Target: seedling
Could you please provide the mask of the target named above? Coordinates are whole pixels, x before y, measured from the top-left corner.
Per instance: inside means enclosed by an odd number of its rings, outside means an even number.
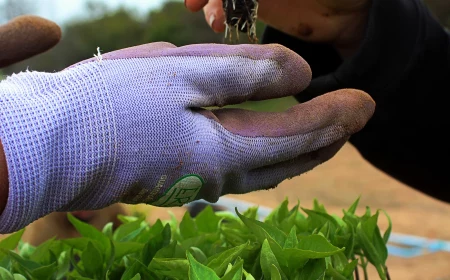
[[[356,215],[359,199],[343,212],[342,217],[328,213],[323,205],[315,201],[312,210],[301,207],[298,203],[290,209],[287,199],[262,220],[258,216],[258,207],[253,207],[241,212],[214,212],[210,205],[193,218],[187,212],[179,223],[174,219],[167,221],[158,220],[152,225],[145,221],[145,215],[119,216],[123,224],[114,230],[110,222],[101,231],[69,214],[69,220],[82,237],[61,240],[51,239],[36,247],[20,241],[23,229],[0,241],[0,280],[29,279],[33,280],[50,279],[111,279],[137,280],[141,279],[178,280],[231,279],[292,279],[357,280],[368,279],[367,267],[372,264],[377,270],[381,280],[389,280],[386,265],[388,254],[386,245],[391,231],[390,219],[388,228],[382,235],[378,226],[378,218],[384,211],[372,212],[368,206],[362,215]],[[362,269],[363,278],[357,273]]]
[[[239,40],[239,32],[247,33],[248,38],[251,43],[256,43],[258,40],[256,34],[256,25],[258,5],[258,0],[223,0],[223,8],[225,15],[226,20],[225,24],[226,24],[225,38],[228,38],[232,43],[234,34],[236,35],[236,40]]]

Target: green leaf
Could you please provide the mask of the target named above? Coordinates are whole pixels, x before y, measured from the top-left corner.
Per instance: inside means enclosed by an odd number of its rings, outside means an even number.
[[[200,249],[196,247],[193,247],[189,248],[189,251],[193,256],[196,260],[203,264],[205,264],[207,262],[207,258],[203,251]]]
[[[160,275],[177,279],[186,279],[189,274],[189,261],[186,259],[162,258],[154,258],[149,266],[149,270],[156,272]]]
[[[187,254],[187,258],[189,262],[189,279],[192,280],[203,280],[207,279],[214,280],[218,280],[220,279],[214,271],[214,270],[208,267],[203,265],[196,260],[195,259],[190,253],[188,250]]]
[[[244,216],[250,219],[253,219],[258,220],[258,211],[259,207],[257,206],[253,206],[248,208],[241,214]]]
[[[114,224],[113,222],[109,222],[103,227],[102,232],[103,234],[110,238],[112,238],[114,229],[113,231]]]
[[[356,269],[358,264],[358,260],[356,259],[354,260],[353,260],[345,266],[342,272],[342,273],[345,277],[350,278],[353,274],[355,270]]]
[[[272,264],[270,268],[271,276],[270,280],[281,280],[282,278],[278,269],[276,266],[277,265]]]
[[[328,267],[326,270],[326,276],[331,277],[332,277],[333,280],[347,280],[347,278],[342,275],[338,270],[332,267]]]
[[[303,211],[308,214],[309,228],[311,230],[319,229],[323,227],[326,223],[327,222],[329,222],[331,227],[330,230],[334,232],[336,228],[339,228],[339,225],[337,221],[330,215],[326,213],[316,211],[303,208],[302,209]]]
[[[52,248],[57,246],[61,243],[57,241],[56,242],[55,238],[52,238],[48,240],[41,244],[32,251],[34,252],[30,255],[29,259],[33,261],[38,262],[42,264],[49,264],[54,262],[50,253]]]
[[[98,242],[99,242],[102,251],[105,252],[110,250],[110,245],[109,238],[95,227],[87,223],[85,223],[79,220],[72,215],[73,214],[67,213],[68,219],[77,230],[80,234],[82,236],[88,238],[90,238]]]
[[[141,278],[140,274],[139,273],[137,274],[132,278],[129,280],[140,280]]]
[[[171,229],[170,227],[167,223],[165,227],[161,229],[160,233],[155,236],[155,237],[150,239],[145,245],[142,251],[142,260],[145,265],[148,265],[154,257],[158,251],[165,247],[169,245],[171,238]]]
[[[190,211],[186,211],[179,226],[181,236],[185,239],[194,237],[198,235],[198,230],[196,224],[194,220],[191,216],[189,212]]]
[[[57,264],[58,270],[56,274],[56,279],[63,279],[69,271],[70,269],[70,255],[68,251],[62,251],[58,257]]]
[[[307,224],[306,219],[298,210],[299,210],[299,203],[292,208],[288,214],[287,218],[283,220],[280,222],[279,227],[283,232],[288,233],[289,233],[291,229],[295,226],[299,228],[299,229],[303,228],[307,229]],[[306,225],[306,226],[303,226],[303,222]],[[300,221],[302,224],[301,226],[299,223]]]
[[[22,229],[12,234],[1,240],[0,241],[0,249],[13,250],[17,247],[25,230],[26,229]]]
[[[150,272],[146,266],[137,260],[136,259],[132,259],[131,261],[132,263],[125,271],[122,276],[120,280],[122,280],[141,279],[141,274],[145,274],[149,275]]]
[[[94,279],[86,277],[78,276],[74,276],[72,277],[76,280],[92,280]]]
[[[343,271],[345,267],[348,263],[348,260],[344,253],[345,252],[339,252],[331,256],[331,261],[334,268],[339,271]]]
[[[357,230],[358,237],[361,239],[363,246],[364,244],[363,250],[366,249],[367,257],[370,262],[375,265],[378,264],[383,264],[386,262],[388,254],[386,246],[384,240],[381,236],[381,234],[377,225],[378,217],[379,213],[377,210],[377,213],[365,221],[363,221],[358,225]]]
[[[62,242],[71,248],[76,249],[82,251],[84,250],[89,242],[97,243],[97,241],[93,239],[85,237],[76,237],[78,238],[73,238],[63,239]],[[97,245],[100,247],[102,246],[98,243]]]
[[[301,271],[298,279],[301,280],[321,280],[325,278],[326,270],[326,266],[325,259],[314,259],[316,260],[311,260],[305,265]]]
[[[179,247],[176,241],[172,241],[169,245],[162,248],[158,251],[156,253],[154,257],[152,258],[174,258],[175,256],[176,251]]]
[[[246,226],[250,228],[250,229],[256,236],[261,243],[267,238],[271,238],[277,242],[282,248],[287,237],[285,233],[275,227],[256,220],[250,219],[240,214],[236,208],[235,210],[237,214]]]
[[[134,242],[121,242],[113,241],[113,243],[115,251],[115,257],[114,255],[115,260],[118,260],[122,258],[127,255],[140,252],[144,250],[145,246],[145,244]]]
[[[9,251],[8,253],[11,258],[19,264],[23,268],[27,271],[30,272],[41,267],[41,266],[39,263],[35,262],[25,259],[14,252],[13,251]]]
[[[287,196],[282,203],[277,207],[273,210],[271,212],[263,221],[269,224],[275,225],[275,226],[279,224],[288,217],[289,214],[288,205],[289,202]]]
[[[388,220],[388,227],[383,236],[383,241],[384,239],[385,244],[387,244],[392,230],[392,221],[390,217],[386,211],[382,210],[385,215]]]
[[[54,275],[56,274],[58,268],[57,266],[57,262],[51,264],[50,265],[42,266],[30,272],[31,275],[36,279],[43,279],[41,280],[48,279],[54,279]]]
[[[86,275],[86,273],[79,267],[77,263],[78,263],[77,258],[78,255],[74,253],[74,248],[71,248],[69,256],[70,256],[70,264],[73,269],[75,269],[75,270],[81,277],[85,277]]]
[[[283,248],[285,249],[289,249],[296,248],[298,244],[298,241],[296,232],[296,228],[297,227],[293,226],[286,240]]]
[[[272,251],[268,241],[266,238],[263,243],[261,248],[260,263],[263,274],[266,279],[270,279],[271,275],[271,266],[274,265],[277,267],[278,271],[282,271],[276,257]]]
[[[283,257],[286,261],[289,268],[294,269],[299,269],[303,267],[310,259],[320,259],[328,257],[338,253],[344,251],[344,248],[341,249],[332,245],[327,239],[320,235],[311,235],[302,238],[296,248],[290,249],[283,249]]]
[[[356,232],[355,234],[355,227],[349,222],[345,221],[347,224],[348,230],[346,243],[345,241],[343,245],[345,248],[345,254],[348,259],[353,257],[354,253],[355,241]]]
[[[358,239],[362,246],[363,251],[367,260],[375,266],[379,275],[382,280],[386,279],[385,264],[388,254],[386,245],[377,225],[379,211],[377,211],[376,214],[364,220],[358,225],[357,229],[357,233]]]
[[[21,240],[18,245],[17,250],[18,248],[19,255],[25,258],[30,258],[30,257],[34,252],[36,248],[37,247],[35,247],[28,243],[24,242]]]
[[[15,280],[27,280],[26,277],[20,274],[15,274],[13,275],[14,279]]]
[[[346,248],[339,248],[331,244],[326,238],[318,234],[314,234],[316,235],[311,235],[303,238],[298,242],[297,249],[311,252],[309,259],[310,258],[321,258],[325,257],[330,256],[336,253],[344,250]],[[316,257],[312,256],[316,255]]]
[[[145,231],[145,227],[141,227],[144,218],[142,217],[134,221],[122,224],[114,231],[113,236],[113,240],[123,242],[130,241],[134,241],[133,238],[134,238],[140,234],[144,229]]]
[[[348,224],[346,225],[351,225],[355,230],[358,225],[361,219],[355,215],[344,211],[344,215],[343,220]]]
[[[14,277],[9,271],[2,267],[0,267],[0,279],[5,280],[14,280]]]
[[[165,226],[159,218],[150,228],[149,231],[150,236],[153,237],[157,235],[163,230]]]
[[[314,199],[313,204],[313,209],[314,211],[323,213],[327,214],[327,212],[323,204],[320,204],[317,199]]]
[[[0,266],[4,266],[4,267],[8,266],[9,262],[9,258],[7,256],[7,251],[16,249],[23,234],[25,230],[26,229],[23,229],[11,234],[5,238],[1,240],[0,241]]]
[[[243,271],[245,278],[245,280],[255,280],[255,278],[249,273],[244,269]]]
[[[249,242],[246,243],[241,245],[224,251],[209,258],[207,266],[213,270],[218,275],[223,275],[225,272],[229,263],[232,263],[237,257],[242,256],[243,251],[248,247],[249,243]]]
[[[88,242],[86,249],[82,252],[81,256],[81,260],[85,271],[88,275],[95,276],[101,275],[103,271],[103,261],[104,259],[102,253],[94,246],[92,242]]]
[[[359,202],[361,197],[359,196],[355,202],[351,205],[347,211],[349,213],[353,215],[355,215]]]
[[[219,227],[219,222],[223,219],[215,215],[214,211],[211,205],[209,205],[204,209],[196,216],[195,221],[197,228],[199,232],[212,233],[217,232]]]
[[[232,268],[219,280],[241,280],[243,275],[243,268],[244,260],[240,259],[232,266]]]

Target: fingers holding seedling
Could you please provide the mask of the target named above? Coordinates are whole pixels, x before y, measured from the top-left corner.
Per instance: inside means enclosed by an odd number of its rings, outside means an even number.
[[[223,7],[223,0],[185,0],[185,4],[186,8],[193,12],[199,11],[203,9],[206,21],[215,32],[219,33],[225,31],[225,17]]]
[[[185,4],[188,9],[194,12],[199,10],[203,7],[205,19],[213,30],[218,33],[225,32],[225,37],[231,42],[239,40],[240,33],[246,33],[250,42],[255,43],[258,41],[256,34],[256,25],[258,6],[258,0],[186,0]]]
[[[5,24],[0,26],[0,68],[7,66],[46,51],[53,47],[60,41],[61,35],[61,30],[59,26],[53,22],[40,17],[27,15],[17,17]]]

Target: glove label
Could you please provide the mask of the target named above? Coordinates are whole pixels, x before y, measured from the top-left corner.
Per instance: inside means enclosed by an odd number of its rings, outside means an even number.
[[[180,178],[170,187],[166,191],[157,201],[151,203],[151,205],[163,207],[170,207],[181,206],[188,203],[192,201],[196,198],[204,183],[203,179],[199,176],[194,174],[190,174]]]

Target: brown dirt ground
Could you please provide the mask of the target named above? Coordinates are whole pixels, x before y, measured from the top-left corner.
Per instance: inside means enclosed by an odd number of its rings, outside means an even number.
[[[376,169],[361,157],[355,148],[347,143],[340,152],[332,159],[306,174],[281,183],[278,188],[268,191],[262,191],[241,195],[232,195],[228,196],[269,207],[276,207],[287,196],[293,204],[299,199],[303,207],[312,207],[312,202],[315,197],[325,205],[329,213],[341,214],[343,208],[347,208],[361,194],[361,199],[359,211],[363,211],[366,205],[373,209],[383,209],[387,211],[393,220],[394,232],[421,236],[431,238],[450,240],[450,205],[430,198],[402,184]],[[441,252],[408,259],[396,257],[389,257],[387,263],[391,279],[425,280],[450,279],[450,253]],[[167,209],[151,207],[147,209],[152,214],[148,217],[152,221],[157,218],[168,219]],[[184,208],[174,208],[170,209],[178,218],[183,214]],[[379,279],[374,269],[370,271],[369,279]],[[387,224],[386,219],[379,219],[383,231]],[[139,206],[142,210],[146,210],[146,206]]]

